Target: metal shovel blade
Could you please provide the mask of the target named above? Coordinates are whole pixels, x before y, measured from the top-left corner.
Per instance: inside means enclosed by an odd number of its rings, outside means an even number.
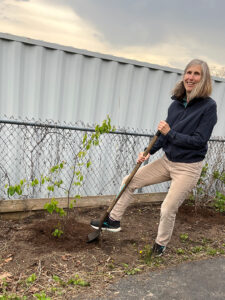
[[[104,221],[108,215],[109,214],[108,210],[111,208],[109,208],[105,213],[100,220],[99,224],[99,228],[96,230],[88,234],[87,243],[91,243],[92,242],[97,241],[101,233],[102,226]]]
[[[97,241],[100,235],[101,230],[96,230],[88,234],[88,238],[87,243],[90,243],[95,241],[96,240]]]

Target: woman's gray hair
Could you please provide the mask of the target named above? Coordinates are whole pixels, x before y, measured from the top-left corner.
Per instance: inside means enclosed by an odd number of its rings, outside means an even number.
[[[196,85],[193,89],[190,94],[189,100],[191,100],[195,98],[205,98],[209,96],[211,94],[212,90],[212,83],[209,68],[207,63],[206,62],[199,59],[193,59],[193,60],[189,62],[185,68],[183,78],[187,70],[188,69],[192,66],[196,65],[200,65],[201,67],[202,76],[200,82],[196,84]],[[173,95],[178,99],[182,99],[186,95],[186,91],[184,86],[183,79],[181,80],[183,81],[178,82],[174,89],[173,90]]]

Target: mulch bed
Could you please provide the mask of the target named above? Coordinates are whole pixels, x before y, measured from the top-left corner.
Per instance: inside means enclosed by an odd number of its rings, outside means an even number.
[[[186,204],[181,207],[177,216],[174,233],[164,256],[159,259],[150,259],[148,255],[150,247],[153,243],[157,232],[160,210],[160,205],[149,204],[129,207],[121,223],[122,231],[118,233],[103,232],[98,242],[87,243],[87,236],[92,230],[89,224],[91,219],[101,217],[107,207],[93,208],[77,208],[69,214],[68,218],[61,219],[57,216],[49,215],[43,212],[38,212],[31,216],[20,220],[0,220],[0,274],[1,288],[0,295],[4,295],[11,299],[35,299],[42,294],[44,299],[92,299],[101,297],[113,282],[118,281],[121,277],[135,275],[148,271],[175,265],[185,261],[204,259],[213,256],[223,256],[225,251],[225,215],[210,208],[201,207],[197,210],[192,206]],[[53,229],[60,226],[65,234],[57,238],[52,235]]]

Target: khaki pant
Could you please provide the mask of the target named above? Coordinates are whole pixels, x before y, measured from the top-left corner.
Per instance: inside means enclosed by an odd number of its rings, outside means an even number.
[[[111,217],[116,220],[121,220],[122,217],[125,210],[130,203],[133,196],[134,190],[146,186],[171,180],[171,184],[168,193],[161,206],[160,220],[156,242],[161,245],[166,246],[170,240],[173,231],[177,210],[186,198],[189,193],[196,185],[200,176],[203,164],[203,161],[194,163],[182,163],[172,162],[167,159],[166,154],[163,157],[140,168],[135,175],[128,186],[123,193],[121,197],[116,204],[110,214]],[[127,177],[122,180],[124,185],[124,183]]]

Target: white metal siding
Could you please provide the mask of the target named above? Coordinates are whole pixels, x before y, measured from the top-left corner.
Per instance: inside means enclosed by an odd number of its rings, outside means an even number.
[[[121,58],[62,46],[0,33],[0,116],[11,116],[31,119],[31,118],[44,120],[49,119],[68,123],[81,121],[87,124],[99,123],[109,114],[114,125],[118,127],[155,130],[159,120],[166,117],[167,109],[171,101],[169,96],[175,84],[181,77],[182,72],[179,70]],[[214,87],[212,97],[217,101],[219,121],[214,130],[213,136],[225,136],[225,124],[222,119],[225,114],[225,80],[220,78],[213,78]]]

